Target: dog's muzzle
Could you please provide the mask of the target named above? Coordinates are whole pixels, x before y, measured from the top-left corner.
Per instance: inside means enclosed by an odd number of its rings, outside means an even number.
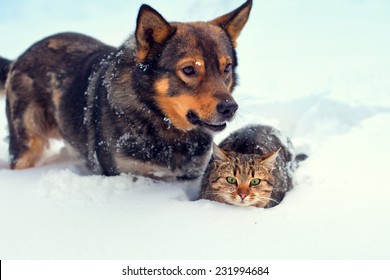
[[[218,132],[224,130],[226,127],[226,122],[233,118],[238,108],[237,102],[231,100],[227,100],[221,102],[217,104],[216,109],[218,116],[215,121],[208,121],[200,119],[197,113],[191,110],[187,114],[187,119],[191,124],[206,128],[212,131]]]

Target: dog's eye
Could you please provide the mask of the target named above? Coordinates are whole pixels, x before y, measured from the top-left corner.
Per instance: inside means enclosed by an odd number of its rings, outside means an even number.
[[[232,68],[232,64],[230,63],[226,65],[224,71],[226,73],[230,72]]]
[[[190,76],[196,75],[196,71],[193,66],[188,66],[184,68],[183,67],[182,71],[185,75]]]

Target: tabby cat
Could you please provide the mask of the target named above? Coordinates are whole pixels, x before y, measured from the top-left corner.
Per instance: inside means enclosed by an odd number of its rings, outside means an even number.
[[[212,200],[238,206],[252,206],[264,208],[272,207],[277,205],[283,200],[285,193],[293,187],[293,170],[295,169],[297,161],[303,160],[307,157],[302,154],[295,158],[292,144],[289,138],[283,136],[281,132],[273,127],[261,125],[252,125],[241,129],[233,133],[218,146],[214,144],[212,157],[205,172],[202,182],[202,186],[200,198]]]

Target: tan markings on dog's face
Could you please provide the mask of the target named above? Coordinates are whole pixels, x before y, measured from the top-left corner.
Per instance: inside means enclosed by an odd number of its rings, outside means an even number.
[[[232,78],[233,72],[233,62],[231,57],[226,55],[223,55],[219,57],[219,69],[222,74],[225,78],[225,81],[227,85],[229,92],[232,92],[233,88],[233,76]]]
[[[166,78],[166,79],[157,80],[154,85],[155,89],[158,94],[158,95],[163,96],[161,95],[166,95],[169,89],[169,79]]]
[[[187,115],[190,110],[196,112],[201,119],[208,121],[212,123],[215,118],[215,110],[218,100],[209,95],[209,97],[205,96],[200,97],[195,95],[187,94],[186,93],[175,96],[169,96],[166,94],[169,88],[168,80],[163,80],[155,82],[155,88],[158,94],[156,97],[156,100],[163,113],[170,121],[175,128],[185,131],[192,129],[195,126],[189,122],[187,118]]]
[[[179,60],[176,67],[176,75],[184,82],[188,85],[195,87],[199,85],[200,83],[204,78],[206,74],[205,64],[204,60],[200,57],[186,57],[186,58]]]
[[[196,100],[192,96],[184,95],[179,96],[171,97],[164,95],[160,95],[156,97],[157,102],[161,109],[163,113],[169,120],[173,126],[180,130],[186,131],[192,129],[193,125],[189,123],[186,116],[188,112],[189,108],[191,108],[196,105]]]

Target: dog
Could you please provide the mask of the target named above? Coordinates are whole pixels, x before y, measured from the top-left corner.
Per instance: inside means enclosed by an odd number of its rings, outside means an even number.
[[[36,43],[9,66],[6,83],[6,110],[9,127],[9,149],[11,169],[23,169],[32,167],[37,164],[50,137],[61,137],[75,151],[93,173],[110,176],[125,173],[144,176],[167,181],[196,178],[201,175],[209,158],[214,133],[223,130],[234,116],[238,106],[232,95],[237,79],[235,71],[237,64],[236,50],[237,39],[248,19],[253,2],[249,0],[233,11],[208,22],[183,23],[166,21],[158,12],[148,5],[141,5],[137,18],[135,33],[118,48],[112,47],[90,37],[74,33],[62,33],[48,37]]]

